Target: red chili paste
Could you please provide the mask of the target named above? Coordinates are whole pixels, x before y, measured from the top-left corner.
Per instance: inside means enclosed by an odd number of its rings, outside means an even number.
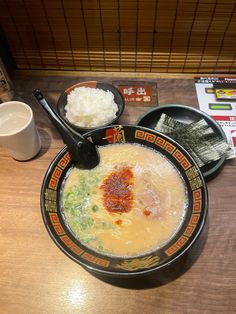
[[[104,180],[100,188],[103,190],[103,202],[106,209],[110,212],[115,213],[119,213],[128,212],[131,210],[133,201],[133,193],[132,188],[133,184],[133,174],[132,170],[128,167],[125,167],[113,172],[106,178]]]
[[[143,209],[145,210],[143,212],[145,216],[149,216],[151,213],[151,211],[147,209]]]

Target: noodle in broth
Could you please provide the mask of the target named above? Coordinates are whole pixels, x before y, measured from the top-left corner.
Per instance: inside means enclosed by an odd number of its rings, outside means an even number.
[[[91,170],[82,170],[74,167],[66,177],[63,187],[63,213],[65,221],[76,238],[87,247],[100,253],[115,256],[130,257],[150,252],[162,246],[177,233],[180,227],[184,217],[187,204],[187,193],[182,177],[174,166],[162,154],[138,144],[127,144],[113,144],[99,147],[100,161],[99,165]]]

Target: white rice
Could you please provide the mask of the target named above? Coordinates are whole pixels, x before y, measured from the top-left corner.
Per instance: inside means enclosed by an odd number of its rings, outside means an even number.
[[[65,106],[66,116],[69,121],[74,124],[80,127],[96,127],[104,125],[110,122],[115,119],[118,108],[117,104],[114,101],[114,96],[112,92],[96,88],[84,87],[78,87],[73,90],[67,97],[67,105]]]

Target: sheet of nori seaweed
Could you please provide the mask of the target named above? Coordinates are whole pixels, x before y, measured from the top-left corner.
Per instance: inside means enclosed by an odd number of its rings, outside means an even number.
[[[229,152],[230,148],[229,146],[223,138],[214,132],[214,131],[207,123],[204,119],[200,119],[199,121],[186,124],[176,120],[169,116],[163,113],[160,118],[155,128],[156,130],[161,132],[169,136],[183,146],[192,156],[200,167],[201,167],[213,161],[216,161]]]

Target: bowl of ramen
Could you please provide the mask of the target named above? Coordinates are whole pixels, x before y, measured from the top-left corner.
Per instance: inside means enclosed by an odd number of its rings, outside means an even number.
[[[118,277],[132,277],[148,274],[166,267],[173,263],[186,253],[195,242],[203,229],[207,214],[208,204],[207,188],[203,176],[196,163],[189,153],[175,141],[161,133],[144,127],[127,125],[115,125],[104,127],[85,134],[85,136],[97,146],[100,156],[100,164],[91,170],[80,169],[72,162],[67,147],[63,148],[54,159],[46,172],[41,191],[41,209],[44,222],[51,237],[58,247],[71,259],[95,274]]]
[[[123,97],[119,91],[112,85],[104,82],[92,81],[87,81],[74,84],[74,85],[67,88],[61,95],[57,104],[57,110],[62,119],[73,129],[78,132],[83,133],[90,131],[103,126],[115,124],[122,114],[125,106]]]

